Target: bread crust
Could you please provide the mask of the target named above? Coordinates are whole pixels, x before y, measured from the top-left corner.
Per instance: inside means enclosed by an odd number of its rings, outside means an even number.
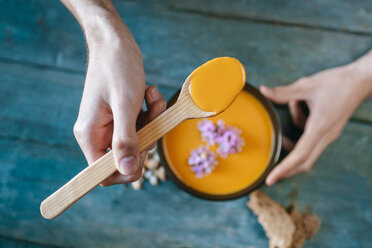
[[[301,248],[305,244],[306,240],[312,238],[319,229],[321,223],[319,218],[314,214],[297,212],[294,206],[290,207],[288,211],[281,206],[271,198],[262,192],[257,190],[250,194],[250,199],[247,205],[258,217],[258,221],[263,227],[269,240],[269,248]]]

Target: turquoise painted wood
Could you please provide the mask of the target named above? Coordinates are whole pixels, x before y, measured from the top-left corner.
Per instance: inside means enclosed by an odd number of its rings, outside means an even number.
[[[372,36],[361,36],[349,34],[329,32],[321,30],[272,25],[241,20],[232,20],[170,10],[160,0],[148,3],[128,1],[117,1],[116,6],[135,36],[143,52],[147,79],[150,84],[179,88],[187,76],[194,68],[210,58],[227,55],[237,57],[246,65],[248,81],[257,86],[263,84],[271,86],[287,84],[303,76],[334,66],[350,62],[372,47]],[[66,70],[68,72],[79,72],[83,75],[86,65],[86,51],[82,33],[77,23],[66,9],[57,1],[17,1],[1,2],[4,7],[0,9],[0,20],[7,20],[0,23],[0,61],[19,61]],[[372,101],[368,101],[355,115],[356,120],[372,121]],[[18,14],[7,10],[19,8]]]
[[[147,184],[141,192],[120,186],[97,188],[56,220],[47,222],[39,215],[39,203],[47,196],[84,168],[86,162],[72,135],[72,127],[77,115],[83,85],[86,58],[83,36],[77,23],[58,1],[15,0],[11,1],[0,1],[0,247],[235,247],[267,247],[267,238],[252,212],[245,207],[247,197],[227,202],[209,202],[195,198],[183,192],[170,181],[154,188]],[[143,52],[148,84],[157,85],[167,100],[174,93],[192,69],[209,58],[224,55],[236,56],[246,64],[249,79],[254,85],[263,84],[272,86],[286,84],[302,76],[333,66],[349,62],[372,47],[371,20],[372,1],[349,2],[332,0],[303,2],[293,1],[237,1],[217,0],[213,6],[209,1],[154,1],[114,1],[119,11],[134,34]],[[372,228],[372,153],[372,102],[369,101],[360,108],[346,127],[340,139],[327,149],[310,173],[283,182],[272,188],[263,187],[264,191],[284,205],[294,200],[300,210],[312,209],[323,221],[320,232],[304,247],[369,247],[372,243],[370,232]],[[295,136],[296,132],[292,127],[286,110],[280,106],[279,110],[285,131]]]
[[[371,42],[371,36],[361,37],[354,35],[293,27],[280,27],[266,24],[204,16],[196,14],[169,10],[159,1],[154,1],[147,4],[135,1],[117,1],[116,5],[119,11],[132,30],[144,54],[145,65],[150,81],[178,86],[188,73],[203,60],[220,55],[233,55],[238,57],[248,66],[249,79],[256,83],[265,83],[273,85],[287,83],[300,77],[328,67],[349,62],[370,48]],[[78,25],[65,8],[56,1],[23,1],[18,0],[4,3],[0,11],[1,20],[7,20],[0,23],[1,36],[0,43],[2,47],[0,57],[10,59],[17,59],[45,65],[56,66],[73,70],[84,71],[86,57],[83,37]],[[8,10],[14,8],[19,10],[18,15]],[[61,22],[65,25],[56,25]]]
[[[0,135],[9,139],[22,140],[31,140],[35,142],[40,142],[68,149],[77,149],[78,147],[73,137],[72,131],[72,127],[77,117],[83,86],[84,76],[79,74],[73,74],[62,71],[43,69],[22,65],[5,63],[0,61],[0,91],[2,94],[2,99],[0,103]],[[291,130],[294,135],[299,132],[293,131],[294,127],[290,123],[288,112],[283,107],[279,107],[278,110],[282,114],[286,133],[291,133]],[[157,85],[157,86],[167,101],[178,89],[165,86]],[[372,108],[367,104],[359,109],[368,113]],[[358,112],[353,118],[358,119]],[[33,111],[30,115],[30,107]]]
[[[15,248],[37,248],[46,247],[46,246],[41,244],[41,245],[33,243],[31,243],[27,241],[16,240],[7,238],[4,238],[0,237],[0,247]],[[53,247],[51,246],[50,246],[48,247]]]
[[[250,245],[264,248],[267,241],[262,229],[256,221],[256,217],[245,207],[246,197],[228,202],[209,202],[192,197],[178,189],[171,181],[153,188],[147,184],[143,190],[139,192],[119,186],[104,188],[97,188],[55,221],[46,221],[39,214],[39,202],[83,168],[84,158],[78,150],[67,150],[44,144],[20,141],[0,140],[1,155],[0,160],[1,186],[0,190],[2,198],[0,205],[1,220],[0,227],[1,235],[54,245],[66,246],[91,247],[114,246],[121,247],[124,243],[129,247],[146,247],[149,243],[160,242],[154,246],[163,247],[172,244],[196,247],[246,247]],[[370,201],[372,176],[370,172],[372,127],[361,124],[350,123],[339,141],[327,150],[311,173],[297,177],[279,184],[274,188],[263,188],[281,203],[289,203],[290,191],[297,190],[297,204],[301,210],[306,210],[309,205],[323,221],[322,230],[307,247],[364,247],[372,241],[368,231],[372,223]],[[344,233],[351,233],[353,238],[347,238]]]
[[[371,2],[367,0],[360,0],[356,1],[348,0],[329,0],[325,1],[321,0],[303,1],[289,0],[276,0],[262,1],[250,0],[236,1],[214,0],[208,0],[200,1],[196,0],[182,1],[175,1],[169,0],[168,3],[172,9],[182,12],[191,12],[213,17],[214,16],[218,18],[245,19],[248,21],[268,23],[273,25],[296,26],[313,29],[326,30],[336,32],[340,32],[353,33],[359,35],[372,35],[372,13]]]
[[[69,149],[78,147],[73,137],[72,130],[73,125],[77,117],[84,81],[84,75],[79,73],[70,74],[64,71],[49,70],[22,65],[5,63],[0,61],[0,90],[1,94],[0,103],[0,137],[3,136],[13,139],[22,139],[31,140]],[[165,99],[169,99],[174,93],[176,89],[165,86],[158,86]]]

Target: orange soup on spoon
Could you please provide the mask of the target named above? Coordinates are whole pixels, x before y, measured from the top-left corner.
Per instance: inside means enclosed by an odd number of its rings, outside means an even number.
[[[189,76],[191,80],[190,87],[190,94],[193,101],[199,108],[205,111],[218,113],[224,110],[221,114],[207,119],[215,123],[219,120],[223,120],[228,125],[233,126],[241,130],[241,137],[246,141],[240,152],[230,155],[225,158],[217,157],[218,164],[211,173],[200,178],[196,177],[187,161],[192,150],[206,144],[201,137],[198,127],[199,120],[187,120],[179,125],[163,137],[160,143],[162,156],[166,163],[171,175],[180,186],[189,192],[201,197],[209,199],[228,199],[233,198],[256,187],[264,178],[277,159],[279,152],[281,139],[278,121],[270,103],[252,87],[248,86],[241,92],[246,80],[244,67],[238,60],[228,57],[222,57],[210,61],[198,68]],[[216,146],[210,146],[209,149],[215,152]]]
[[[189,77],[191,81],[190,86],[190,94],[193,101],[199,108],[205,111],[219,113],[226,109],[234,100],[243,88],[246,80],[246,73],[243,65],[237,59],[229,57],[221,57],[209,61],[196,69]]]

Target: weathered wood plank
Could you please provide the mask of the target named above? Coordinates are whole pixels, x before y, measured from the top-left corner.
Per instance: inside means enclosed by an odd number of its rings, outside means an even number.
[[[266,242],[264,237],[251,239],[257,235],[244,237],[246,230],[250,230],[249,226],[256,227],[255,218],[249,218],[250,214],[244,207],[245,199],[222,203],[205,202],[192,197],[181,191],[170,182],[156,188],[146,185],[144,190],[139,192],[119,186],[106,188],[98,188],[89,194],[56,220],[50,221],[43,220],[39,213],[39,205],[41,200],[60,186],[68,179],[80,170],[84,160],[81,154],[46,146],[0,140],[0,148],[2,152],[0,156],[1,165],[0,192],[3,199],[0,203],[0,234],[18,238],[22,237],[32,241],[40,241],[50,244],[80,247],[122,247],[124,243],[126,247],[173,247],[177,244],[182,245],[196,245],[200,247],[213,247],[213,244],[218,244],[222,247],[235,247],[234,243],[238,244],[243,241],[249,244],[263,246]],[[236,241],[232,241],[234,237],[240,238]],[[37,229],[31,228],[37,225]]]
[[[72,130],[73,125],[77,116],[84,80],[84,75],[79,73],[74,74],[53,70],[49,70],[16,64],[11,64],[0,62],[0,137],[6,137],[7,139],[24,140],[28,140],[60,147],[62,149],[68,149],[79,150],[78,146],[73,137]],[[359,108],[353,118],[365,120],[365,116],[370,118],[366,120],[372,121],[372,115],[368,115],[372,109],[372,101],[370,100]],[[157,86],[167,100],[176,92],[175,88]],[[284,126],[289,126],[286,122]],[[363,115],[358,114],[361,111]]]
[[[182,12],[194,12],[203,15],[219,17],[220,18],[245,19],[249,21],[270,23],[280,25],[290,25],[301,26],[305,28],[322,29],[341,32],[347,32],[365,35],[372,35],[372,2],[367,0],[358,1],[346,0],[315,0],[311,1],[279,0],[268,0],[264,1],[248,0],[239,1],[217,0],[205,0],[203,1],[193,0],[187,1],[167,1],[172,8]]]
[[[354,35],[292,27],[278,26],[235,20],[217,18],[190,13],[183,13],[166,9],[164,5],[155,1],[149,3],[126,1],[117,1],[116,5],[119,11],[133,32],[143,52],[144,62],[148,80],[157,84],[175,87],[179,87],[188,74],[197,66],[210,58],[227,55],[239,58],[246,66],[248,78],[254,85],[265,84],[270,86],[287,84],[302,76],[307,75],[329,67],[349,62],[356,58],[372,46],[372,37],[362,37]],[[76,71],[84,72],[86,65],[86,54],[83,36],[77,23],[63,6],[57,1],[1,1],[0,16],[0,58],[29,62]],[[372,110],[368,107],[358,113],[360,120],[371,120]],[[17,8],[17,13],[8,11]]]
[[[145,189],[138,192],[118,186],[96,189],[57,220],[49,222],[42,219],[38,210],[41,201],[84,167],[85,161],[72,136],[72,126],[76,117],[84,78],[85,62],[85,51],[83,38],[79,27],[69,13],[56,1],[18,1],[0,1],[0,73],[0,238],[0,244],[19,246],[10,240],[21,240],[47,246],[102,247],[180,247],[184,246],[205,247],[266,247],[267,240],[254,215],[244,207],[246,199],[220,203],[208,202],[194,198],[179,190],[171,181],[156,188],[146,185]],[[261,84],[278,85],[290,82],[296,78],[328,67],[348,62],[370,47],[372,42],[371,37],[320,30],[315,31],[308,28],[290,27],[255,23],[243,18],[224,18],[196,13],[182,13],[181,9],[169,8],[161,2],[116,1],[118,9],[135,35],[143,51],[147,76],[150,83],[171,86],[160,88],[166,97],[170,96],[194,67],[209,58],[224,55],[236,56],[246,64],[250,80],[255,85]],[[372,242],[368,231],[372,228],[371,196],[372,192],[372,174],[369,167],[372,163],[372,128],[368,125],[349,123],[340,139],[325,152],[312,171],[305,176],[299,176],[264,190],[282,203],[288,203],[290,191],[296,190],[299,207],[304,210],[309,204],[324,222],[321,231],[306,247],[368,247]],[[371,121],[371,100],[361,108],[353,118],[364,121]],[[345,5],[343,0],[336,12],[341,14]],[[353,12],[360,5],[359,1],[349,8]],[[353,19],[358,24],[364,19]],[[350,29],[358,31],[351,23]],[[334,28],[331,20],[328,27]],[[344,14],[347,20],[351,14]],[[22,64],[10,64],[17,61]],[[33,66],[25,65],[29,61]]]
[[[55,246],[44,244],[42,244],[31,242],[24,240],[12,239],[8,237],[1,237],[0,235],[0,247],[9,248],[47,248],[45,247],[54,248],[61,248],[64,246]]]
[[[39,215],[39,205],[41,200],[56,189],[81,169],[84,159],[80,153],[43,145],[5,140],[0,140],[0,194],[2,199],[0,203],[0,235],[54,245],[81,247],[123,247],[179,247],[183,246],[202,247],[265,247],[267,240],[262,229],[256,221],[256,217],[245,207],[246,198],[227,202],[209,202],[192,197],[178,189],[172,182],[167,182],[157,187],[152,187],[147,184],[143,190],[138,192],[118,186],[96,189],[54,221],[46,221]],[[310,173],[283,182],[272,188],[263,187],[265,191],[282,203],[287,204],[290,199],[289,195],[292,190],[297,190],[297,203],[300,209],[305,210],[309,205],[319,215],[323,223],[321,230],[306,247],[366,247],[372,241],[368,231],[372,226],[372,213],[370,198],[372,191],[372,175],[370,171],[372,156],[369,152],[372,148],[372,126],[350,123],[339,140],[326,151]]]
[[[275,187],[265,188],[266,192],[285,205],[290,203],[291,199],[295,199],[296,204],[301,209],[312,209],[315,213],[319,213],[322,223],[321,229],[312,242],[313,247],[369,247],[372,242],[372,238],[366,230],[372,229],[371,201],[372,191],[372,173],[370,172],[372,163],[372,156],[371,152],[372,144],[372,130],[369,125],[359,124],[348,124],[343,134],[340,139],[330,146],[321,157],[312,170],[307,174],[298,176],[279,184]],[[350,228],[350,223],[357,223],[355,227]],[[333,233],[332,238],[327,234],[330,230]]]
[[[72,149],[79,150],[73,137],[72,128],[77,117],[84,80],[84,74],[71,74],[61,71],[53,71],[14,64],[0,63],[0,136],[16,139],[21,139],[32,140],[35,142],[42,142],[58,146],[65,149]],[[165,99],[169,99],[176,89],[162,86],[158,87]]]

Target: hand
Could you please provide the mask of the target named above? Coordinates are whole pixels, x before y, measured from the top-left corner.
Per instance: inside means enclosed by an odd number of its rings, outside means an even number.
[[[103,155],[104,155],[106,150],[104,147],[110,148],[114,147],[114,155],[115,153],[115,146],[112,146],[112,141],[114,126],[114,114],[107,103],[102,104],[107,106],[105,107],[96,106],[98,116],[102,116],[102,118],[98,118],[94,115],[96,111],[85,111],[81,108],[78,119],[75,124],[74,129],[74,133],[77,140],[84,153],[89,164],[93,162]],[[121,184],[135,181],[141,176],[144,159],[146,158],[147,150],[136,156],[136,161],[129,161],[129,163],[116,163],[118,171],[101,183],[102,186],[108,186],[116,184]],[[146,124],[155,118],[165,110],[166,104],[161,95],[156,88],[152,86],[147,88],[145,94],[145,99],[148,111],[141,110],[136,123],[137,129],[139,129]],[[138,150],[138,144],[130,142],[129,135],[123,139],[124,149],[116,152],[121,153],[128,151]],[[92,121],[92,125],[83,125],[88,123]],[[154,145],[148,148],[148,150],[153,148]],[[117,149],[120,149],[120,146],[116,145]],[[83,101],[81,105],[83,107]],[[87,118],[86,120],[83,116]]]
[[[137,180],[142,172],[142,163],[145,157],[145,152],[139,154],[138,138],[135,131],[165,110],[167,104],[155,87],[146,88],[144,71],[141,52],[132,35],[118,14],[110,1],[104,0],[97,1],[77,0],[63,0],[64,3],[76,17],[83,28],[88,45],[89,55],[87,74],[78,117],[74,127],[74,134],[89,164],[95,161],[106,153],[107,149],[113,149],[114,159],[118,172],[102,182],[103,186],[125,183]],[[148,110],[147,112],[140,110],[145,97]]]
[[[274,102],[280,104],[288,104],[292,119],[295,125],[305,130],[295,146],[287,137],[283,137],[283,144],[284,148],[294,148],[285,159],[276,166],[266,179],[266,184],[270,186],[276,183],[278,180],[288,178],[300,173],[308,172],[327,146],[338,138],[347,122],[361,102],[370,94],[372,82],[370,77],[367,79],[361,69],[366,66],[359,61],[356,63],[323,71],[308,77],[301,78],[292,84],[287,86],[283,86],[270,89],[264,86],[260,86],[260,91],[268,98]],[[306,103],[310,111],[308,118],[300,106],[301,100]],[[372,65],[370,58],[368,64]]]

